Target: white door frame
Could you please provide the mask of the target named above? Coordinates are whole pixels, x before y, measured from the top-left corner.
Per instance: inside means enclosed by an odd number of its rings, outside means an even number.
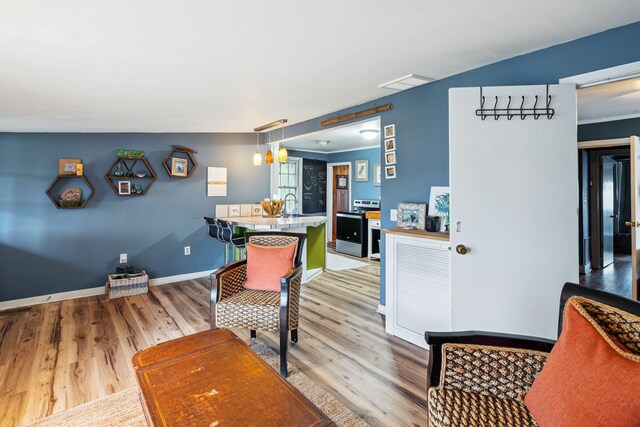
[[[327,163],[327,199],[326,203],[327,209],[326,215],[328,219],[326,228],[327,236],[327,242],[331,241],[333,222],[332,211],[333,213],[333,170],[334,166],[348,166],[349,170],[348,176],[349,206],[352,206],[352,194],[351,187],[352,183],[351,170],[351,162],[337,162],[333,163]]]

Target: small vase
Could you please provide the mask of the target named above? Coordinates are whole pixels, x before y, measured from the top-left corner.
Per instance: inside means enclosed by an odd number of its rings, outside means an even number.
[[[116,165],[116,167],[114,171],[114,176],[119,176],[117,177],[124,176],[124,170],[120,161],[118,161]]]

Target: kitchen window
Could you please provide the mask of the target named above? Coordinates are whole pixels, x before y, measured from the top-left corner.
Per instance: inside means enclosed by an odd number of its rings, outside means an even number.
[[[278,164],[278,194],[282,200],[286,200],[284,208],[287,213],[291,213],[296,206],[297,201],[299,201],[300,185],[300,168],[301,160],[296,158],[289,158],[287,162]]]

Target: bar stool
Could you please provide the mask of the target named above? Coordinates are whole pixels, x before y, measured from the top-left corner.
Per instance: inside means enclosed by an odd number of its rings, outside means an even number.
[[[227,221],[215,218],[207,217],[203,217],[209,227],[209,235],[221,242],[225,243],[225,265],[229,263],[229,246],[231,246],[233,251],[236,247],[242,249],[241,257],[246,257],[245,246],[245,240],[244,235],[233,235],[233,225]]]

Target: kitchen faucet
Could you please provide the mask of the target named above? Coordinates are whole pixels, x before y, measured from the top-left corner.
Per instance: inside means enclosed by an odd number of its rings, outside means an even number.
[[[289,193],[285,196],[284,200],[283,217],[287,217],[291,215],[291,213],[287,212],[287,201],[290,195],[291,197],[292,195],[294,202],[294,208],[292,214],[293,212],[294,214],[297,209],[298,203],[297,198],[294,193]]]

